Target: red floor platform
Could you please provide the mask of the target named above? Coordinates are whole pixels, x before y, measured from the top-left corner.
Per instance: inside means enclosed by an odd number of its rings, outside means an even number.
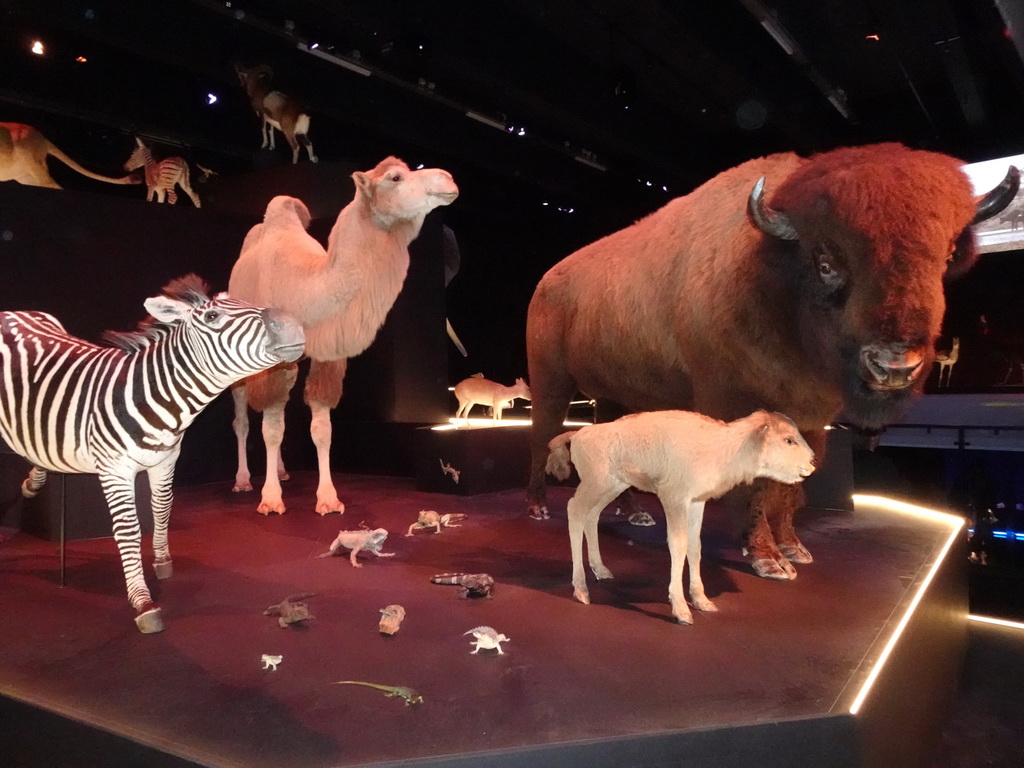
[[[608,510],[602,522],[602,553],[616,580],[591,584],[592,606],[573,601],[564,510],[571,488],[551,489],[551,521],[528,520],[521,489],[466,497],[417,491],[412,478],[337,476],[346,515],[320,518],[313,511],[315,476],[301,472],[285,486],[288,514],[267,518],[256,514],[257,495],[230,493],[230,482],[178,489],[171,526],[174,578],[150,582],[163,609],[166,631],[152,636],[137,633],[124,592],[120,563],[111,539],[72,541],[67,544],[67,587],[59,587],[58,544],[20,532],[0,548],[1,743],[11,766],[437,766],[902,766],[926,765],[962,662],[966,640],[966,561],[958,519],[909,515],[860,500],[854,512],[809,510],[797,524],[815,558],[792,583],[757,579],[741,557],[723,509],[709,505],[704,534],[704,581],[719,613],[696,614],[692,627],[672,622],[667,596],[669,565],[663,518],[653,496],[643,499],[659,525],[635,528]],[[361,569],[351,568],[346,557],[319,558],[340,530],[362,525],[389,529],[385,560],[363,555]],[[430,575],[450,571],[489,572],[496,582],[492,599],[460,600],[457,588],[431,584]],[[301,591],[317,593],[307,600],[315,619],[283,630],[263,609]],[[469,514],[461,527],[403,536],[421,509]],[[489,624],[509,637],[503,653],[472,654],[467,629]],[[413,707],[368,687],[331,685],[343,679],[415,688],[425,701]],[[379,609],[395,602],[408,611],[399,633],[389,638],[378,633]],[[263,653],[283,656],[276,671],[262,668]]]

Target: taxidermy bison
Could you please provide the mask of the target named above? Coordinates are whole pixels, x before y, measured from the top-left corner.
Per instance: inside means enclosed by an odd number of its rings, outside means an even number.
[[[1002,184],[977,199],[957,159],[892,143],[839,149],[805,159],[790,153],[771,155],[734,167],[629,227],[576,251],[549,270],[538,284],[527,312],[527,350],[533,409],[531,474],[527,494],[531,517],[545,517],[545,468],[549,441],[560,433],[569,401],[578,390],[633,411],[684,409],[731,421],[759,408],[789,414],[818,456],[823,456],[825,426],[838,418],[872,430],[892,421],[920,387],[931,365],[945,307],[943,282],[966,271],[976,258],[971,225],[1001,212],[1017,193],[1020,173],[1012,166]],[[760,479],[748,492],[751,518],[745,544],[758,575],[779,579],[795,579],[794,563],[811,562],[791,523],[804,498],[802,488]]]

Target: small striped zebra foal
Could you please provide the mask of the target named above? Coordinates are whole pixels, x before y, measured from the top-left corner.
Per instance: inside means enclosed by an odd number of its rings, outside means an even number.
[[[165,202],[165,197],[170,204],[176,204],[177,197],[176,184],[189,196],[196,208],[202,207],[200,199],[190,186],[190,170],[187,161],[180,157],[170,157],[158,162],[153,158],[152,152],[140,139],[136,138],[136,147],[123,167],[129,172],[144,167],[147,190],[147,201]]]
[[[304,351],[304,333],[297,321],[279,310],[258,308],[222,293],[210,299],[207,285],[193,274],[167,284],[162,295],[144,301],[150,315],[135,332],[104,334],[108,346],[99,346],[69,335],[55,318],[43,312],[0,312],[0,435],[12,449],[34,465],[21,487],[24,497],[37,495],[49,471],[97,474],[112,516],[114,538],[121,557],[130,602],[136,611],[136,625],[144,634],[163,630],[160,610],[153,601],[143,575],[140,528],[135,497],[135,476],[144,469],[149,477],[154,525],[152,544],[157,578],[168,578],[173,570],[167,539],[174,469],[184,431],[204,408],[232,383],[278,364],[297,360]]]

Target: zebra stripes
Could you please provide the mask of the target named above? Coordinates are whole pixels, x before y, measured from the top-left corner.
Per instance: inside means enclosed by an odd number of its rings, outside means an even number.
[[[196,208],[202,207],[200,199],[190,186],[190,169],[187,161],[180,157],[169,157],[157,162],[154,158],[151,150],[140,140],[136,139],[137,145],[123,167],[128,171],[133,171],[139,168],[144,168],[147,190],[147,201],[165,202],[165,198],[171,204],[176,204],[178,195],[174,186],[178,185],[189,196]]]
[[[99,346],[68,335],[56,318],[42,312],[0,312],[0,434],[12,449],[34,464],[21,489],[26,498],[37,494],[49,471],[98,474],[112,516],[114,538],[122,558],[129,600],[137,612],[136,622],[142,632],[161,631],[163,625],[142,574],[141,533],[135,502],[135,476],[144,469],[149,476],[154,520],[153,547],[157,577],[171,576],[171,560],[167,539],[167,525],[173,496],[172,481],[183,432],[205,406],[232,383],[282,362],[295,361],[303,352],[304,335],[296,320],[278,311],[259,308],[221,294],[210,300],[207,287],[193,274],[168,284],[162,295],[144,302],[152,317],[131,333],[107,333],[106,340],[114,346]]]

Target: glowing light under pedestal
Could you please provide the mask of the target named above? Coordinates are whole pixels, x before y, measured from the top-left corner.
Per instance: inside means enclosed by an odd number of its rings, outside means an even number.
[[[950,528],[949,536],[907,608],[850,707],[850,713],[856,715],[860,710],[897,643],[912,618],[929,586],[945,560],[951,548],[963,529],[965,522],[960,516],[883,497],[855,494],[853,498],[855,504],[870,505],[909,515],[947,523]]]

